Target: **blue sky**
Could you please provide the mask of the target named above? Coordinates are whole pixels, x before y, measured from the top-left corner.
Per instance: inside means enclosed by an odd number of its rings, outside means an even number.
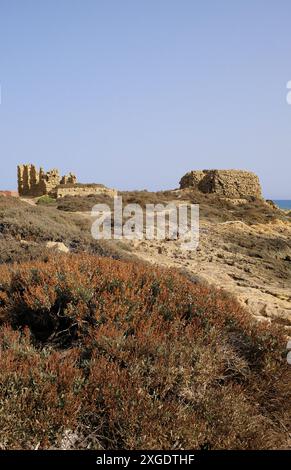
[[[63,173],[74,171],[82,182],[99,182],[121,189],[161,189],[177,187],[180,178],[187,170],[210,168],[237,168],[253,170],[259,174],[266,197],[291,199],[291,106],[286,103],[286,84],[291,78],[291,2],[287,0],[215,0],[41,0],[0,0],[0,80],[2,91],[2,102],[0,106],[0,152],[1,158],[0,189],[16,188],[16,163],[31,162],[46,168],[59,167]]]

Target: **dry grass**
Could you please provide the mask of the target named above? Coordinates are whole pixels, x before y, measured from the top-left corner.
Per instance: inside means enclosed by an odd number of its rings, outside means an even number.
[[[287,428],[290,417],[290,391],[285,353],[286,339],[280,329],[271,326],[255,324],[244,310],[231,298],[212,288],[193,283],[175,272],[150,268],[141,265],[93,257],[89,255],[69,255],[38,262],[0,267],[0,390],[1,446],[6,449],[60,447],[65,431],[70,430],[79,436],[77,448],[130,449],[195,449],[205,445],[213,448],[262,449],[287,447]]]
[[[32,206],[16,198],[0,196],[0,263],[8,263],[41,259],[45,260],[49,252],[44,248],[47,241],[63,242],[72,252],[86,252],[93,253],[100,256],[111,256],[114,258],[123,258],[127,259],[132,256],[122,249],[121,245],[117,243],[114,244],[106,241],[97,241],[92,238],[90,221],[75,214],[64,213],[49,205]]]
[[[236,205],[229,200],[219,197],[214,194],[204,194],[198,191],[192,190],[151,192],[145,191],[122,191],[117,194],[122,197],[124,205],[132,203],[139,204],[143,209],[148,204],[166,204],[172,201],[187,201],[193,204],[199,204],[201,218],[209,221],[218,222],[223,222],[229,220],[241,220],[248,224],[253,224],[269,222],[275,219],[283,219],[287,217],[281,211],[260,199],[248,198],[244,204]],[[81,211],[91,211],[94,204],[107,204],[112,210],[113,206],[113,199],[105,195],[92,195],[88,196],[67,196],[57,201],[57,208],[62,211],[74,212]]]

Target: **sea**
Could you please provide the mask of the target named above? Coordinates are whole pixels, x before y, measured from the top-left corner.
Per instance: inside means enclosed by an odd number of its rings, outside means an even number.
[[[291,211],[291,200],[273,200],[275,204],[281,208],[282,209],[288,210],[289,208]]]

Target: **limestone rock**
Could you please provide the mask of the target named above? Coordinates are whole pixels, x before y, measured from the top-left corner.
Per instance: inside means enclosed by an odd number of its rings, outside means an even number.
[[[64,253],[68,253],[70,252],[69,248],[64,244],[65,243],[59,242],[50,241],[46,243],[46,247],[50,249],[54,249],[60,252]]]

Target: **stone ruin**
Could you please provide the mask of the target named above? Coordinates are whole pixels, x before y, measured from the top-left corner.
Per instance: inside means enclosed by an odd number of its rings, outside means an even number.
[[[34,165],[30,164],[26,164],[24,165],[19,165],[17,169],[18,171],[18,192],[20,196],[34,197],[38,197],[44,195],[49,195],[56,196],[56,188],[61,184],[76,184],[77,181],[76,176],[71,173],[62,177],[61,178],[58,169],[53,169],[47,172],[44,172],[43,168],[37,169]]]
[[[251,172],[240,170],[204,170],[202,171],[190,171],[183,176],[180,181],[180,189],[189,189],[194,188],[204,193],[214,193],[220,196],[230,198],[242,198],[249,197],[262,198],[262,191],[259,179],[257,175]]]
[[[26,164],[17,166],[18,178],[18,190],[19,196],[26,197],[39,197],[44,195],[48,195],[56,198],[68,195],[79,196],[85,196],[93,194],[105,194],[112,197],[118,193],[114,190],[108,188],[103,185],[93,184],[78,184],[76,176],[71,173],[61,177],[58,169],[53,169],[45,173],[41,167],[39,170],[32,164]]]
[[[46,172],[41,168],[39,170],[32,164],[18,165],[18,190],[19,196],[26,197],[39,197],[45,195],[49,195],[56,198],[68,195],[77,196],[85,196],[93,194],[103,194],[112,197],[116,195],[116,191],[99,184],[78,184],[76,176],[71,173],[61,177],[57,168]],[[248,197],[262,198],[262,192],[259,179],[254,173],[240,170],[208,170],[198,171],[187,172],[180,180],[180,189],[195,189],[207,194],[214,193],[219,196],[236,199]]]

